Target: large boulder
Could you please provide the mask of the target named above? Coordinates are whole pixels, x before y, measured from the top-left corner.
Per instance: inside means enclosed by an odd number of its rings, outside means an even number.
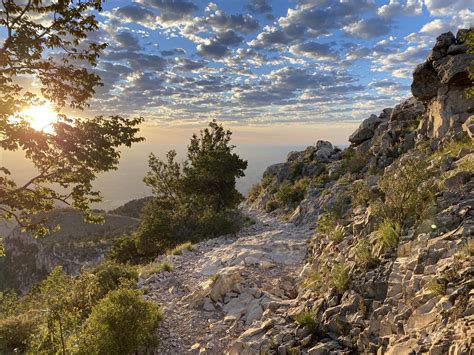
[[[436,71],[433,67],[431,63],[427,61],[424,63],[417,66],[413,73],[413,81],[411,85],[411,91],[413,96],[423,101],[427,101],[435,97],[437,94],[439,83],[438,75]]]
[[[368,119],[364,120],[355,132],[349,137],[349,141],[354,144],[357,145],[373,137],[374,131],[383,120],[383,119],[375,115],[371,115]]]
[[[286,163],[280,163],[269,166],[266,170],[263,175],[264,178],[269,178],[276,177],[276,178],[279,184],[280,183],[285,180],[289,179],[291,176],[291,171],[290,164]]]
[[[439,80],[444,84],[466,85],[470,85],[470,80],[468,76],[468,68],[471,64],[474,59],[474,54],[458,54],[460,55],[449,56],[437,61],[433,62],[433,66],[437,73]]]

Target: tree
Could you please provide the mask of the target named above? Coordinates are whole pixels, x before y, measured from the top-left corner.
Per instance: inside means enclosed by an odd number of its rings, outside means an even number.
[[[88,40],[87,35],[98,29],[98,22],[93,12],[101,11],[101,0],[49,0],[3,0],[0,9],[0,24],[6,35],[0,50],[0,149],[11,151],[21,151],[34,165],[39,173],[22,185],[18,185],[7,167],[0,165],[0,219],[15,219],[25,231],[31,231],[37,236],[44,236],[53,227],[48,225],[45,217],[30,217],[52,209],[60,202],[82,210],[88,222],[100,222],[102,217],[93,215],[90,204],[101,200],[100,192],[93,191],[92,183],[98,173],[116,169],[120,156],[119,146],[129,146],[144,139],[137,136],[142,118],[127,119],[117,116],[107,118],[100,116],[90,119],[74,118],[61,114],[57,123],[53,124],[53,133],[34,130],[21,112],[26,108],[38,105],[48,99],[59,111],[68,106],[75,109],[84,109],[95,92],[94,88],[101,84],[100,77],[92,70],[97,64],[99,55],[106,45]],[[20,84],[18,79],[27,76],[37,81],[41,94],[35,93]]]
[[[213,207],[217,212],[229,208],[235,208],[242,200],[242,195],[235,189],[236,178],[245,176],[244,172],[247,167],[247,162],[241,159],[233,150],[235,146],[230,144],[232,132],[225,129],[214,120],[209,123],[209,127],[201,131],[200,136],[194,135],[188,148],[188,161],[184,168],[184,180],[183,184],[184,192]]]
[[[233,151],[235,147],[230,142],[232,133],[215,121],[211,121],[208,128],[201,131],[200,136],[194,135],[188,148],[187,160],[182,165],[175,161],[176,152],[170,151],[167,155],[166,162],[151,154],[149,159],[150,171],[144,179],[145,183],[152,188],[154,199],[148,202],[142,213],[142,222],[135,235],[137,250],[142,256],[151,257],[164,252],[180,243],[188,241],[198,241],[202,239],[235,232],[237,227],[234,210],[243,197],[235,188],[237,178],[242,177],[247,166],[247,162],[243,160]],[[123,243],[124,248],[116,248],[115,253],[123,258],[122,252],[126,249],[130,250],[130,243]]]

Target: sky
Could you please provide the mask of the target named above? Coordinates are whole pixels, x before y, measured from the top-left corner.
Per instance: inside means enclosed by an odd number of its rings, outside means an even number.
[[[346,140],[351,131],[365,118],[408,97],[412,70],[423,61],[440,33],[470,26],[474,23],[474,0],[396,0],[384,1],[362,0],[231,0],[210,2],[201,0],[140,0],[136,2],[126,1],[108,1],[99,17],[101,28],[92,37],[110,43],[101,58],[98,69],[105,86],[99,89],[92,106],[93,111],[145,116],[148,126],[182,128],[201,126],[214,117],[233,127],[244,127],[254,132],[275,133],[275,138],[267,139],[271,143],[286,142],[291,132],[295,143],[312,131],[330,130],[340,140]]]

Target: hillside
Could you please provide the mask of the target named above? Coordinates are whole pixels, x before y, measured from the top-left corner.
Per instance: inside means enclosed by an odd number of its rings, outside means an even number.
[[[0,289],[12,288],[25,294],[33,285],[47,276],[55,266],[63,266],[65,271],[71,274],[77,274],[83,266],[96,264],[104,259],[104,255],[115,239],[134,230],[138,224],[138,219],[110,214],[105,214],[105,224],[89,224],[85,222],[82,213],[71,209],[58,209],[48,213],[48,220],[53,225],[59,224],[62,228],[57,232],[52,233],[42,239],[36,239],[27,233],[22,233],[19,227],[15,227],[5,238],[4,243],[6,256],[0,259]]]
[[[301,152],[291,152],[286,162],[270,166],[265,172],[261,183],[251,191],[248,204],[243,210],[256,222],[235,236],[228,236],[197,244],[194,251],[185,251],[183,255],[166,257],[174,266],[173,271],[159,273],[140,279],[139,286],[147,291],[146,297],[163,306],[165,318],[158,330],[162,343],[157,352],[165,354],[187,353],[232,354],[346,354],[357,353],[400,354],[424,353],[437,354],[469,354],[474,334],[473,270],[472,266],[474,226],[474,124],[472,112],[474,100],[465,98],[465,89],[471,84],[466,70],[474,56],[466,53],[466,46],[462,43],[461,32],[456,37],[451,33],[440,35],[427,61],[416,68],[413,75],[412,97],[393,108],[386,108],[378,115],[370,115],[350,137],[351,146],[343,152],[322,140]]]

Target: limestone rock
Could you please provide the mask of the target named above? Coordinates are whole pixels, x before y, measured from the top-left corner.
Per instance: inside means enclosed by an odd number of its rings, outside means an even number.
[[[356,131],[349,137],[349,141],[357,145],[373,137],[374,131],[377,127],[383,120],[375,115],[371,115],[368,119],[364,120]]]

